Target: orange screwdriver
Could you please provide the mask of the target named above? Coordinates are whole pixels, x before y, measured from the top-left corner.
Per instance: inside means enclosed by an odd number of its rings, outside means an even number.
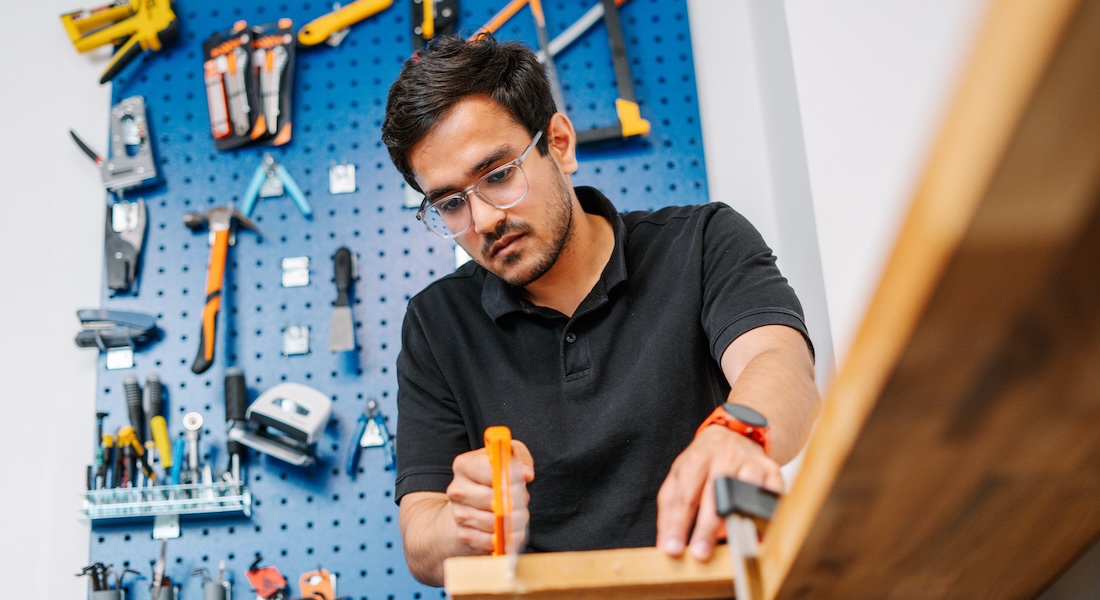
[[[486,429],[484,435],[485,446],[488,453],[492,470],[492,492],[491,508],[494,514],[494,529],[492,539],[493,546],[492,555],[499,556],[507,554],[514,559],[516,555],[511,522],[510,466],[511,458],[511,432],[507,426],[494,426]]]

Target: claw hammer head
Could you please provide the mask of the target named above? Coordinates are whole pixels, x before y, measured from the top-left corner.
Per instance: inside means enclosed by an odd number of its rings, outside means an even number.
[[[224,207],[216,207],[205,213],[199,213],[189,212],[184,215],[184,224],[195,232],[207,228],[212,232],[231,230],[237,223],[253,231],[262,238],[262,233],[253,221],[238,211],[231,205]]]

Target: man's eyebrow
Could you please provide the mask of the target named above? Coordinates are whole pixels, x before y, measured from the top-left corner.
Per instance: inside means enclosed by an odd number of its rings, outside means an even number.
[[[500,161],[514,152],[510,145],[504,144],[495,149],[495,151],[485,157],[480,161],[469,169],[466,174],[467,179],[476,181],[489,167]],[[446,195],[461,188],[456,188],[452,186],[446,186],[428,191],[425,196],[429,204]]]

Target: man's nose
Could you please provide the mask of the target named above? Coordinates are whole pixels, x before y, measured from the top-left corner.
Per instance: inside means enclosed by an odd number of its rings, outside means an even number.
[[[490,204],[472,191],[467,194],[467,201],[471,211],[472,227],[476,233],[481,234],[496,231],[500,222],[506,218],[506,211]]]

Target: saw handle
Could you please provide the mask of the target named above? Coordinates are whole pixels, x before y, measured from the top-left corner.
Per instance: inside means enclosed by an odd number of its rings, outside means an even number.
[[[213,363],[217,315],[220,309],[222,289],[228,249],[230,232],[227,228],[213,231],[214,240],[211,250],[206,288],[206,300],[203,308],[198,352],[190,370],[199,375],[206,371]]]

